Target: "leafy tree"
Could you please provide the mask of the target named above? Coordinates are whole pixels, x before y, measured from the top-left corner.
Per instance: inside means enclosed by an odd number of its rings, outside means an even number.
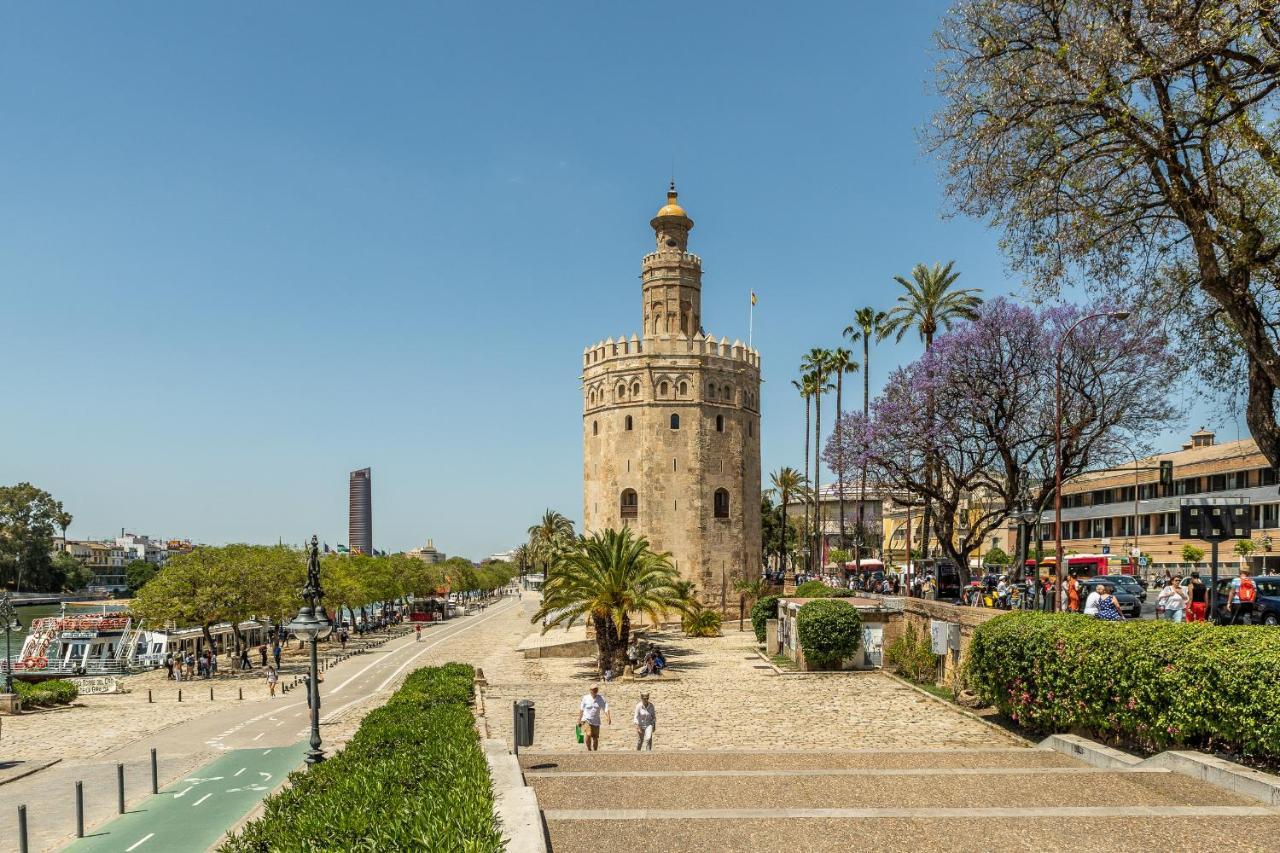
[[[598,652],[597,663],[600,672],[610,669],[618,673],[623,672],[633,613],[647,616],[656,621],[666,610],[689,612],[692,608],[677,586],[678,576],[667,554],[653,553],[647,540],[626,527],[619,530],[609,529],[581,539],[558,553],[544,584],[542,605],[531,621],[543,623],[543,632],[560,625],[570,626],[589,619],[594,629]]]
[[[987,551],[982,558],[984,565],[996,567],[1007,567],[1012,561],[1010,555],[997,546]]]
[[[0,486],[0,582],[21,592],[24,580],[28,590],[43,591],[60,591],[63,578],[51,572],[53,540],[54,532],[64,522],[69,526],[71,517],[49,493],[27,482],[23,482],[13,486]]]
[[[1181,555],[1182,561],[1187,563],[1196,564],[1202,561],[1204,556],[1204,550],[1191,544],[1184,544],[1181,550]]]
[[[572,521],[557,511],[547,508],[539,522],[528,529],[529,541],[532,556],[537,562],[541,562],[545,573],[555,557],[555,552],[572,540],[574,533]]]
[[[767,620],[777,618],[777,604],[781,597],[774,595],[769,595],[759,599],[752,608],[751,613],[752,625],[757,641],[762,643],[766,641],[767,627]]]
[[[152,578],[158,572],[158,567],[153,563],[143,560],[134,560],[125,566],[125,575],[129,593],[134,594]]]
[[[1280,467],[1276,390],[1280,383],[1280,155],[1275,118],[1280,106],[1280,26],[1271,0],[1214,0],[1177,4],[1161,0],[1078,0],[1068,3],[1033,0],[960,0],[947,15],[940,33],[939,87],[943,100],[929,143],[947,161],[950,197],[958,210],[1000,226],[1011,263],[1048,296],[1084,278],[1120,304],[1152,307],[1181,328],[1186,363],[1200,366],[1205,381],[1230,392],[1247,384],[1246,418],[1251,433],[1273,467]]]
[[[61,552],[53,557],[49,573],[50,583],[57,583],[55,588],[72,592],[82,590],[89,586],[92,582],[94,577],[92,569],[82,563],[66,552]]]
[[[862,641],[862,629],[860,616],[856,608],[845,602],[833,600],[807,602],[798,609],[796,626],[798,639],[807,660],[819,668],[838,666],[842,660],[851,656],[858,650]]]
[[[840,548],[832,549],[829,556],[832,563],[838,566],[842,567],[851,560],[851,555],[849,551]]]
[[[1256,545],[1251,539],[1240,539],[1235,544],[1233,550],[1236,555],[1247,560],[1248,557],[1258,549]]]

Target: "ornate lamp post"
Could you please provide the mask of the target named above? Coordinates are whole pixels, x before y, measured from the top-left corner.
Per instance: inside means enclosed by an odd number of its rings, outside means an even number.
[[[301,592],[304,602],[298,613],[286,628],[301,640],[310,642],[310,663],[308,689],[311,720],[310,748],[305,759],[307,764],[312,765],[325,760],[319,730],[320,698],[318,688],[318,660],[317,641],[329,637],[334,627],[321,603],[323,592],[320,583],[318,537],[313,534],[309,556],[306,584]]]
[[[1092,313],[1079,318],[1066,330],[1056,348],[1055,379],[1055,488],[1054,492],[1055,538],[1055,589],[1061,589],[1067,578],[1065,561],[1063,554],[1061,523],[1062,495],[1062,446],[1063,430],[1062,425],[1063,407],[1062,373],[1064,348],[1076,328],[1086,321],[1099,318],[1108,318],[1122,321],[1127,319],[1131,312],[1124,310]],[[1056,609],[1066,611],[1066,594],[1059,595],[1060,603]]]
[[[1024,580],[1028,577],[1025,564],[1030,555],[1030,543],[1033,526],[1038,520],[1040,516],[1039,510],[1027,503],[1017,514],[1020,524],[1020,532],[1024,546],[1020,555],[1023,563],[1020,569],[1020,574]],[[1033,571],[1032,594],[1031,603],[1032,609],[1037,609],[1037,599],[1040,589],[1039,566],[1037,561]]]
[[[0,599],[0,622],[2,622],[5,635],[5,693],[11,694],[13,690],[12,664],[10,637],[12,631],[16,631],[22,627],[15,608],[11,601],[10,594],[6,591]]]

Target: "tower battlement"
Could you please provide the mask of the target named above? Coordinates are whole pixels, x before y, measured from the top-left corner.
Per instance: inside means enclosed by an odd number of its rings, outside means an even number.
[[[633,333],[629,340],[623,336],[608,339],[583,349],[583,370],[614,359],[629,358],[641,354],[681,356],[686,355],[706,356],[744,363],[760,369],[760,352],[747,346],[737,339],[730,342],[726,335],[718,340],[714,335],[704,336],[700,333],[691,338],[680,335],[669,337],[641,339]]]

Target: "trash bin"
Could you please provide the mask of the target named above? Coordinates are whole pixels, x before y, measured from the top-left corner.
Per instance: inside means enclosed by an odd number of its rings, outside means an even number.
[[[535,704],[529,700],[520,700],[514,704],[514,740],[517,747],[533,745],[535,727]]]

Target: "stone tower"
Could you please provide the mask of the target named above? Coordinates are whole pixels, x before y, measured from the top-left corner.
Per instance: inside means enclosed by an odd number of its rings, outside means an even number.
[[[759,353],[738,342],[704,333],[701,312],[701,259],[686,250],[693,222],[679,204],[673,182],[665,204],[651,221],[658,246],[641,260],[642,336],[610,338],[583,350],[584,530],[592,532],[627,525],[649,539],[653,550],[669,552],[682,578],[693,581],[704,604],[732,607],[738,596],[731,587],[735,578],[758,576],[761,571]]]

